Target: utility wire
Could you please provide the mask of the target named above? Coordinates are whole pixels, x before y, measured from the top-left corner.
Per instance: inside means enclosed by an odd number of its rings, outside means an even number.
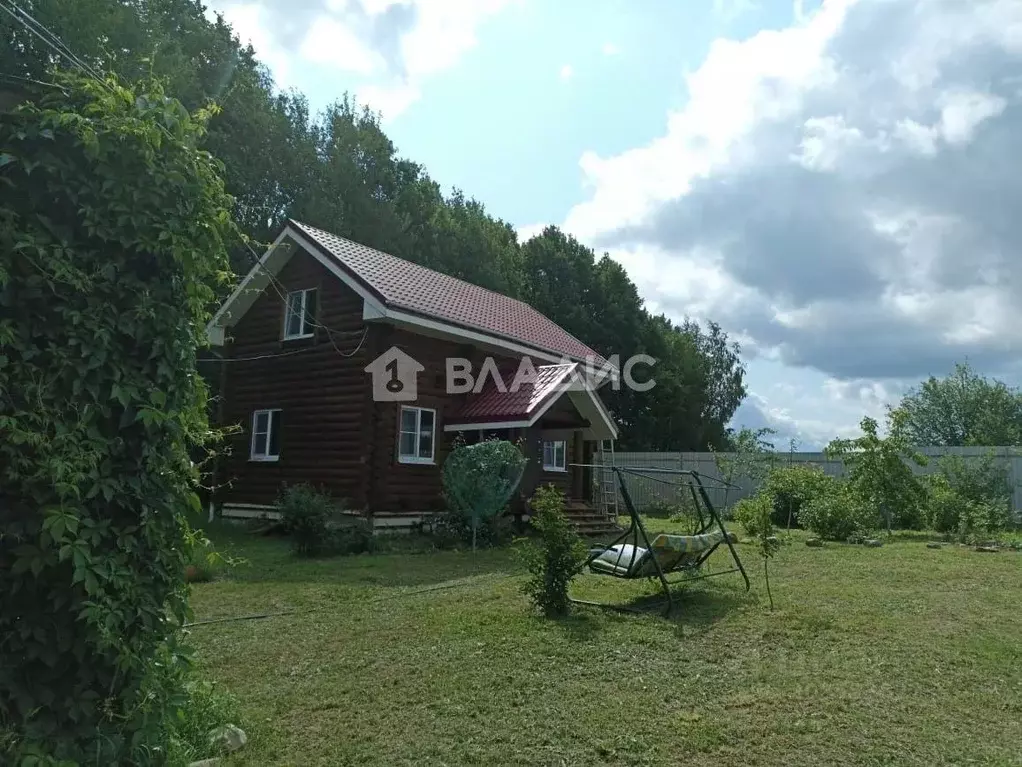
[[[4,11],[28,31],[39,39],[60,57],[64,58],[102,87],[113,93],[113,90],[98,72],[80,58],[62,41],[60,37],[16,4],[0,0],[0,10]],[[360,351],[368,334],[368,324],[360,331],[338,331],[307,316],[305,322],[324,331],[335,350],[340,356],[347,358],[352,357]],[[243,234],[243,241],[256,267],[261,269],[285,305],[288,306],[287,291],[264,265],[247,238]],[[359,332],[363,334],[356,348],[350,353],[342,352],[334,340],[333,335],[351,335]],[[238,358],[233,361],[249,361],[255,359],[264,359],[273,356],[289,356],[290,352],[277,355],[266,355],[250,358]],[[157,124],[169,139],[175,140],[165,126]],[[58,85],[31,81],[46,85]],[[28,81],[30,78],[18,78]]]

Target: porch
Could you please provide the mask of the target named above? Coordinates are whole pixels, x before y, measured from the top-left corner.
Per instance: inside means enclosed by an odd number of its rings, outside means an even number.
[[[587,535],[600,535],[617,529],[616,510],[603,502],[602,484],[604,479],[593,465],[599,461],[601,443],[615,440],[618,431],[595,390],[587,385],[576,364],[540,366],[536,381],[515,391],[499,391],[494,384],[468,400],[463,408],[445,426],[445,432],[459,434],[469,445],[487,439],[505,439],[518,445],[527,461],[519,488],[510,505],[512,513],[527,520],[531,514],[528,503],[537,488],[549,484],[560,490],[566,498],[566,514],[580,532]]]

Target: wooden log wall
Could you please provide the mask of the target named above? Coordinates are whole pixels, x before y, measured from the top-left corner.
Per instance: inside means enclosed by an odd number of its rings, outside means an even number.
[[[214,496],[218,503],[274,504],[282,484],[309,483],[323,488],[355,509],[365,507],[367,495],[366,474],[367,377],[363,369],[372,358],[368,353],[373,347],[372,330],[362,321],[362,299],[313,258],[301,252],[292,257],[276,279],[281,291],[317,288],[317,322],[336,332],[330,334],[318,327],[313,338],[283,341],[284,299],[271,283],[230,334],[225,356],[234,361],[218,363],[227,366],[222,403],[222,424],[238,426],[239,431],[229,442],[230,456],[221,464],[220,481],[228,484]],[[249,460],[253,411],[281,408],[280,459],[275,462]]]

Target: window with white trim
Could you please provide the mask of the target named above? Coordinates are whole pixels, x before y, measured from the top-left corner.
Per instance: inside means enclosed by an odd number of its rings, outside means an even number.
[[[400,416],[398,456],[401,463],[419,463],[430,464],[434,463],[435,443],[436,411],[432,409],[413,407],[402,407]]]
[[[283,339],[288,340],[312,337],[313,333],[314,319],[316,308],[316,288],[288,292],[285,310],[284,333]]]
[[[252,429],[250,449],[250,460],[257,461],[279,461],[280,447],[280,435],[281,409],[266,409],[254,411],[252,419]]]
[[[566,441],[561,440],[559,441],[545,441],[543,444],[543,469],[546,471],[566,471]]]

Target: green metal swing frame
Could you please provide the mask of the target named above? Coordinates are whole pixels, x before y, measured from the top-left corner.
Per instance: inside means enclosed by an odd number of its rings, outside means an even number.
[[[695,471],[653,468],[613,468],[630,521],[629,526],[608,545],[591,548],[589,556],[577,572],[581,573],[595,560],[618,544],[625,543],[633,547],[632,551],[641,546],[645,549],[654,566],[655,575],[635,575],[630,572],[620,573],[589,570],[594,574],[630,580],[655,577],[659,580],[665,599],[664,615],[670,614],[675,604],[671,587],[699,580],[739,572],[744,580],[746,591],[751,589],[750,581],[723,520],[710,499],[702,480],[704,476]],[[625,473],[652,479],[648,474],[657,473],[688,477],[687,485],[694,503],[700,526],[693,535],[703,535],[719,529],[723,538],[708,548],[693,553],[693,557],[681,557],[675,567],[664,568],[638,513],[624,480]],[[726,544],[735,566],[724,570],[705,573],[701,571],[702,565],[722,544]],[[573,603],[638,613],[648,612],[626,605],[582,600],[571,598]],[[684,573],[684,577],[670,582],[666,576],[676,572]],[[714,478],[705,477],[709,481],[720,482]],[[723,483],[726,491],[730,485]]]

